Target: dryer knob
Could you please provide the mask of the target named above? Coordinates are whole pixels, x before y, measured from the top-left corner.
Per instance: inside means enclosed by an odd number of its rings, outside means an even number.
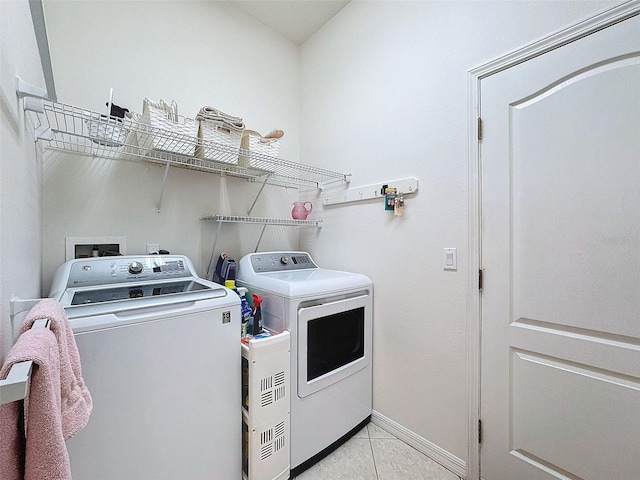
[[[132,274],[137,274],[142,273],[142,272],[144,268],[143,264],[137,261],[135,261],[128,265],[128,272]]]
[[[284,265],[288,264],[289,260],[288,257],[284,256],[283,255],[280,259],[280,263]]]

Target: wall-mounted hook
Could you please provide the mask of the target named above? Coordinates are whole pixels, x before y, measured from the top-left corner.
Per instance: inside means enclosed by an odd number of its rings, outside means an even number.
[[[403,179],[373,184],[330,193],[322,196],[322,204],[326,206],[350,202],[364,201],[376,198],[385,198],[386,190],[393,188],[396,192],[403,192],[403,196],[410,194],[416,193],[418,189],[418,179],[413,177]]]

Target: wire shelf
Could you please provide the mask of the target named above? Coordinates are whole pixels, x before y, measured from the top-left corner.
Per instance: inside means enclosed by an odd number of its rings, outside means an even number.
[[[36,140],[46,140],[50,149],[114,159],[139,160],[206,172],[225,174],[277,185],[292,186],[301,186],[321,189],[333,183],[350,182],[350,175],[289,161],[229,145],[214,142],[160,128],[131,119],[108,116],[85,109],[43,99],[25,98],[24,108],[36,116]],[[207,152],[207,158],[202,158],[198,152]]]
[[[302,226],[321,227],[323,222],[321,219],[313,220],[302,220],[286,219],[268,218],[244,216],[220,215],[213,215],[211,216],[205,216],[200,218],[200,220],[207,221],[214,221],[224,223],[237,223],[252,224],[269,225],[292,226]]]

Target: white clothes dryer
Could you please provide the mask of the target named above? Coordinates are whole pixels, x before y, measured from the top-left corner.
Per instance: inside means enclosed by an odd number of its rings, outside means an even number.
[[[264,326],[276,332],[289,331],[291,336],[291,399],[290,432],[291,477],[296,476],[332,451],[370,421],[372,409],[372,332],[373,284],[369,278],[362,274],[319,268],[307,252],[256,252],[245,256],[238,263],[237,284],[263,296],[262,317]]]

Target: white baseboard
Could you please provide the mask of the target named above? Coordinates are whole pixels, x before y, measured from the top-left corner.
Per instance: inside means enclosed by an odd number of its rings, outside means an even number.
[[[379,413],[374,410],[372,413],[371,422],[379,426],[428,457],[462,478],[466,477],[466,465],[464,461],[447,451]]]

